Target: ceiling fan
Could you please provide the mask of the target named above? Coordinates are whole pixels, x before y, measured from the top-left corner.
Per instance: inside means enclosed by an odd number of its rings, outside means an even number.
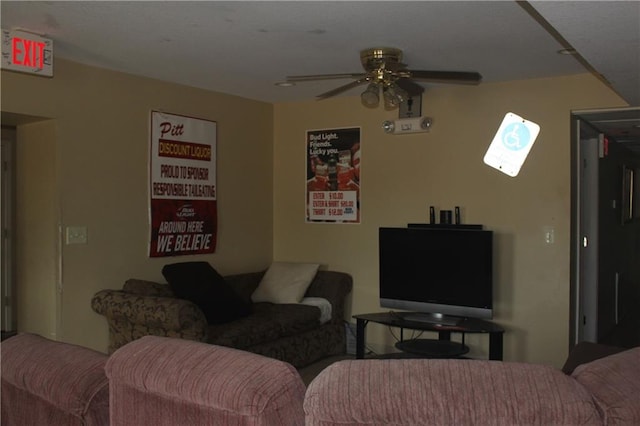
[[[410,97],[421,94],[425,89],[414,80],[443,83],[464,84],[478,84],[483,77],[476,72],[440,71],[414,70],[407,69],[407,65],[402,62],[402,50],[388,47],[376,47],[360,51],[360,60],[365,72],[356,73],[291,76],[286,77],[288,82],[301,82],[332,79],[354,78],[355,81],[318,95],[317,99],[326,99],[363,84],[369,83],[367,87],[361,95],[362,104],[372,108],[378,106],[380,100],[379,95],[382,90],[385,107],[390,109],[394,108]]]

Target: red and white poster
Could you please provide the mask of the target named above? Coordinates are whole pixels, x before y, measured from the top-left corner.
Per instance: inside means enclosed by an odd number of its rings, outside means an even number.
[[[307,131],[306,140],[307,153],[306,198],[306,222],[360,223],[360,184],[361,180],[360,171],[360,128],[343,128],[341,129],[331,129]]]
[[[215,252],[217,236],[216,153],[217,123],[212,121],[154,111],[151,111],[150,173],[150,221],[151,231],[149,253],[149,257],[160,257],[211,253]]]

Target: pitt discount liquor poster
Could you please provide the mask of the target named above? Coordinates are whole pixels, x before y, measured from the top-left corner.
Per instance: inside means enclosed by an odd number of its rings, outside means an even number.
[[[152,111],[151,116],[150,171],[150,219],[151,231],[149,257],[160,257],[211,253],[215,251],[217,236],[216,153],[217,122]]]
[[[341,129],[331,129],[307,131],[306,138],[307,157],[306,194],[306,222],[360,223],[360,128],[343,128]]]

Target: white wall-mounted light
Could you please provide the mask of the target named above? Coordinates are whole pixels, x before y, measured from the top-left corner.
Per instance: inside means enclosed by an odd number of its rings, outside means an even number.
[[[383,122],[383,128],[385,133],[394,134],[423,133],[429,131],[432,125],[432,119],[428,117],[415,117],[413,118],[407,118],[390,121],[388,120]]]

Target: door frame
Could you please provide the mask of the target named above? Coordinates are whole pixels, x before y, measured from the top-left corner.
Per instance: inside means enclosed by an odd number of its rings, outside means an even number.
[[[572,191],[571,243],[570,318],[570,339],[569,346],[572,347],[581,341],[597,342],[597,317],[598,235],[598,155],[601,136],[597,130],[579,116],[572,113],[571,121],[572,147],[571,160]]]
[[[597,122],[612,121],[628,121],[630,113],[635,117],[640,108],[636,107],[614,108],[572,111],[570,117],[571,145],[571,178],[570,283],[570,314],[569,345],[570,349],[581,341],[597,342],[599,337],[598,322],[599,309],[598,302],[601,259],[599,255],[599,218],[601,182],[599,159],[605,156],[605,137],[615,142],[615,137],[602,132],[598,128]]]
[[[15,304],[16,306],[15,269],[15,240],[14,236],[15,216],[15,155],[16,131],[15,127],[2,126],[0,130],[1,136],[1,144],[0,165],[1,169],[0,188],[1,207],[0,232],[1,243],[0,254],[0,302],[2,306],[1,313],[1,330],[8,332],[17,330]]]

